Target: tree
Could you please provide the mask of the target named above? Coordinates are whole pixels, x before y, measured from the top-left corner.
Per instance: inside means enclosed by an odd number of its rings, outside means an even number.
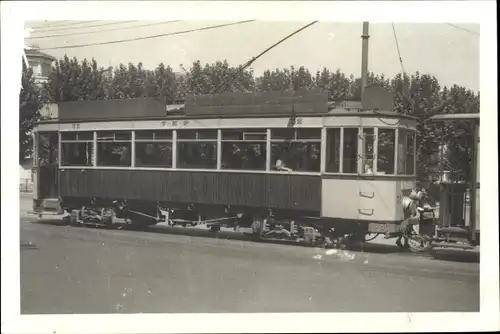
[[[89,63],[86,58],[80,63],[77,58],[69,59],[66,55],[61,59],[56,61],[50,74],[47,82],[44,86],[44,91],[47,101],[54,102],[103,99],[105,98],[105,90],[103,74],[104,70],[98,67],[97,62],[93,58]]]
[[[32,69],[26,67],[26,66],[23,60],[22,81],[22,88],[20,92],[19,101],[19,162],[21,163],[32,154],[32,138],[30,133],[34,126],[34,123],[39,119],[40,115],[39,111],[43,104],[42,98],[39,87],[36,84],[33,77],[33,73]]]

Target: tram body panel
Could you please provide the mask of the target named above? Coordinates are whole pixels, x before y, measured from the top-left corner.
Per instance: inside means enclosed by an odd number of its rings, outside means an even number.
[[[399,190],[397,181],[377,180],[352,180],[346,179],[324,178],[322,182],[322,217],[358,220],[372,222],[396,223],[400,217],[398,217],[398,211],[397,198]]]

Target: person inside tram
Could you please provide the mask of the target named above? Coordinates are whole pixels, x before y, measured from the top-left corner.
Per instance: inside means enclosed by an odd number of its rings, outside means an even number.
[[[283,161],[280,159],[279,158],[276,162],[276,170],[278,171],[282,171],[291,172],[292,170],[284,165]]]
[[[413,231],[413,226],[419,224],[420,220],[420,216],[418,210],[420,204],[424,199],[426,194],[424,189],[420,191],[412,190],[410,194],[402,199],[401,203],[403,207],[404,215],[404,220],[400,225],[398,231],[399,235],[396,241],[396,245],[401,248],[409,248],[409,239],[414,230]],[[400,242],[404,238],[404,245]]]

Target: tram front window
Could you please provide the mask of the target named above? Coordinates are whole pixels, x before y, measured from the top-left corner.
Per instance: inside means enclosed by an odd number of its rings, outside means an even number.
[[[378,146],[377,169],[377,173],[383,174],[394,175],[395,144],[395,130],[387,128],[378,128]]]
[[[363,132],[362,163],[362,172],[365,173],[370,173],[370,174],[374,172],[374,146],[375,140],[374,128],[363,128]]]
[[[343,173],[353,173],[351,174],[357,173],[358,149],[358,135],[359,131],[358,128],[344,128],[343,149]]]
[[[398,171],[397,171],[399,175],[413,175],[415,172],[414,166],[415,162],[414,152],[415,144],[415,135],[414,131],[403,129],[399,129],[398,142]]]
[[[326,167],[325,171],[331,173],[336,173],[340,172],[340,159],[341,161],[340,153],[340,148],[341,128],[332,128],[327,130],[327,148]]]

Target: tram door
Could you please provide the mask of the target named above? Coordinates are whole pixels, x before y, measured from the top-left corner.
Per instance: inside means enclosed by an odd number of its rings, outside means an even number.
[[[361,127],[361,132],[358,138],[358,174],[372,174],[376,167],[375,164],[375,132],[373,127]],[[376,214],[376,201],[379,194],[376,194],[377,190],[376,185],[368,180],[358,182],[358,219],[364,221],[373,219]]]
[[[40,199],[58,198],[58,183],[59,179],[58,175],[59,157],[59,143],[58,132],[42,132],[35,135],[35,157],[37,158],[36,165],[36,197]]]

